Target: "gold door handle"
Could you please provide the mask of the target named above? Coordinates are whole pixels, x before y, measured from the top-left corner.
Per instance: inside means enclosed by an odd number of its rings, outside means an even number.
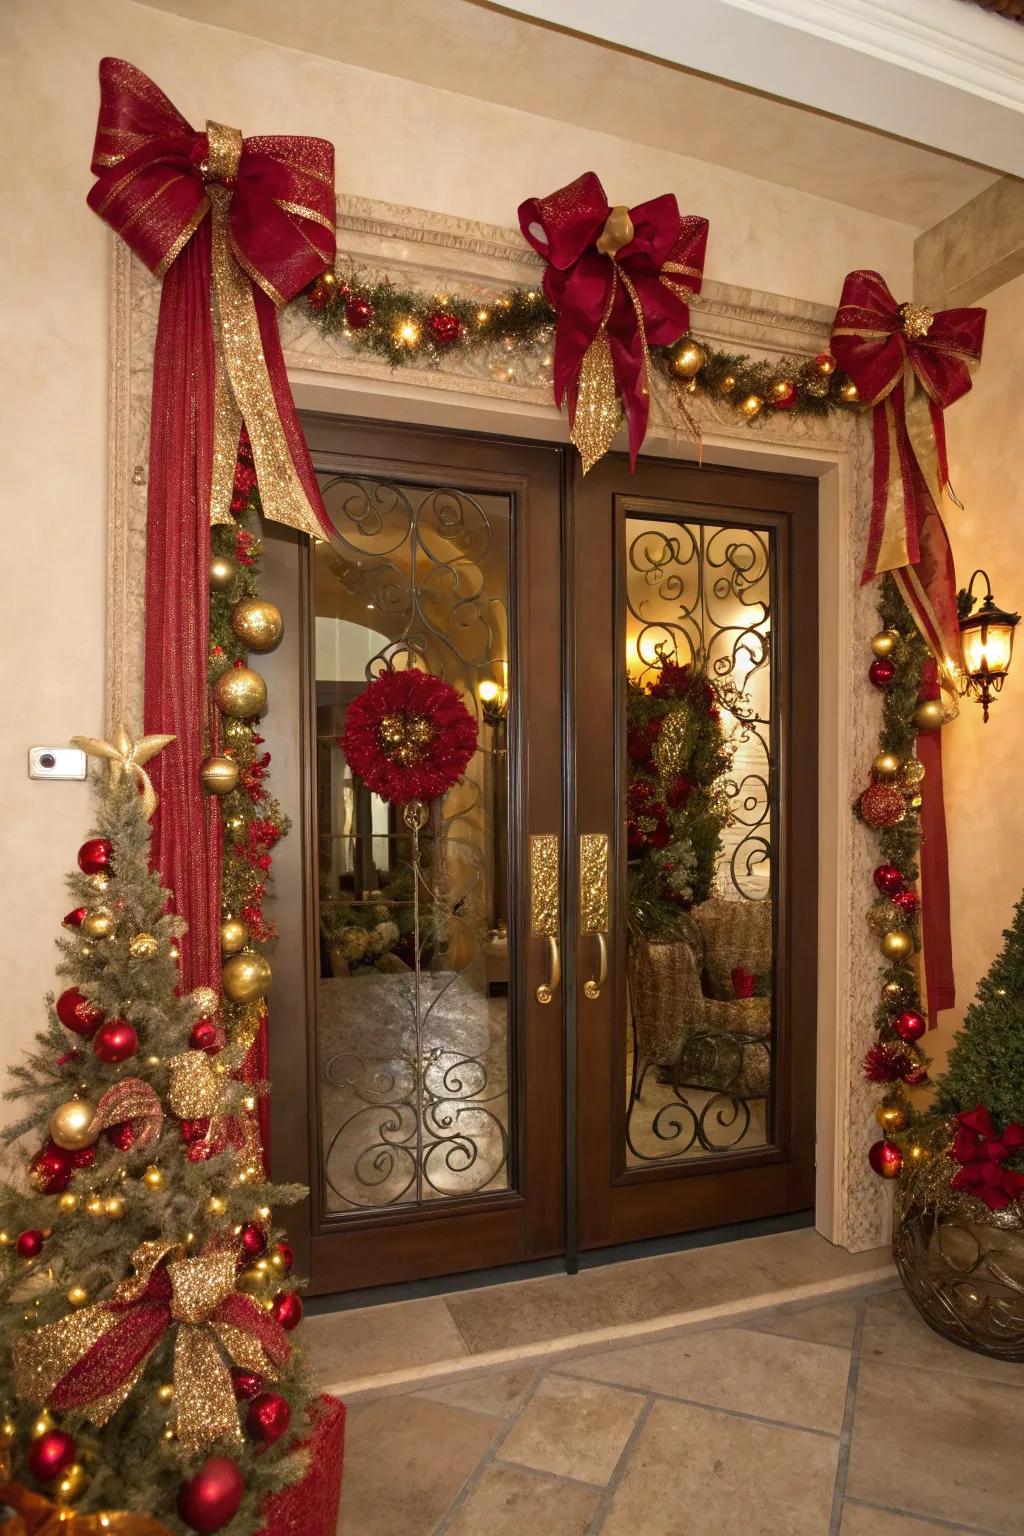
[[[608,968],[608,947],[606,934],[602,930],[593,934],[596,952],[596,974],[585,982],[583,990],[586,997],[591,1000],[598,999],[607,980]]]
[[[582,834],[579,844],[580,930],[582,936],[593,936],[596,954],[595,974],[583,985],[584,996],[592,1001],[598,999],[607,980],[608,962],[609,897],[608,886],[608,837],[604,834]]]
[[[550,1004],[560,984],[561,976],[559,945],[559,838],[552,833],[531,836],[531,925],[533,936],[544,939],[547,958],[547,979],[538,985],[535,992],[537,1003]]]

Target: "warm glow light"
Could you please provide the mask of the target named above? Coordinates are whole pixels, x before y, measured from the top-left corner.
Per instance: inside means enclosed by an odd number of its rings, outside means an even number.
[[[418,344],[420,337],[420,325],[411,319],[407,319],[400,324],[394,333],[394,338],[397,343],[407,348],[413,348]]]
[[[1000,623],[985,623],[973,629],[964,630],[962,641],[965,671],[970,675],[986,673],[990,676],[1005,675],[1010,663],[1013,641],[1013,625]]]
[[[481,701],[485,703],[491,703],[497,700],[500,692],[499,686],[495,681],[484,679],[479,685],[478,691]]]

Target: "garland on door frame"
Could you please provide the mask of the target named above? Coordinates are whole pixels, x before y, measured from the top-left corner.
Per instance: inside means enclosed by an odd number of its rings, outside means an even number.
[[[446,292],[430,295],[397,285],[388,277],[366,280],[354,269],[325,273],[298,299],[323,335],[341,336],[357,350],[374,353],[395,369],[414,362],[443,369],[447,359],[461,351],[494,352],[496,378],[506,383],[515,378],[515,354],[534,353],[549,367],[557,316],[539,289],[511,287],[485,302]],[[670,347],[652,347],[649,354],[656,372],[681,399],[701,395],[733,405],[738,414],[751,421],[767,410],[822,416],[833,410],[859,409],[859,392],[828,351],[814,357],[786,356],[773,361],[727,352],[689,334]]]

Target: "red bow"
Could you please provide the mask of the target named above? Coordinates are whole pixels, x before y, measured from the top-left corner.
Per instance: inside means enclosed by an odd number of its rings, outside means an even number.
[[[1005,1166],[1005,1161],[1013,1151],[1024,1147],[1024,1125],[1010,1122],[998,1137],[988,1110],[980,1105],[974,1110],[956,1115],[958,1128],[949,1156],[963,1166],[950,1182],[950,1188],[965,1191],[981,1199],[993,1210],[1005,1210],[1024,1190],[1024,1175]]]
[[[558,315],[552,381],[556,405],[568,400],[572,438],[582,454],[585,471],[608,450],[624,411],[628,420],[630,456],[633,466],[645,435],[649,406],[649,347],[671,345],[690,328],[686,295],[701,291],[709,221],[696,216],[681,217],[675,197],[669,193],[631,209],[610,206],[598,177],[590,171],[548,197],[527,199],[518,210],[523,237],[549,262],[544,279],[545,294]]]
[[[230,521],[231,482],[242,418],[252,441],[263,506],[268,516],[317,535],[330,527],[308,464],[286,378],[274,312],[335,261],[333,146],[326,140],[303,137],[242,137],[238,130],[208,121],[206,133],[196,132],[152,80],[129,63],[106,57],[100,64],[101,105],[91,167],[97,178],[87,201],[160,279],[200,228],[212,228],[214,343],[219,361],[226,367],[230,389],[218,369],[211,511],[215,521]]]
[[[830,344],[838,363],[848,372],[864,403],[874,408],[874,496],[863,583],[885,569],[902,573],[899,582],[925,638],[940,664],[959,653],[952,560],[937,501],[949,483],[943,411],[971,388],[971,368],[980,362],[985,322],[984,309],[958,309],[934,313],[924,305],[896,302],[882,277],[875,271],[855,271],[846,276]],[[906,389],[908,379],[920,382],[931,424]]]

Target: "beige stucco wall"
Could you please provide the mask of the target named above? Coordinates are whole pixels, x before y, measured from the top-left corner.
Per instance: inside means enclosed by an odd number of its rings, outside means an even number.
[[[847,269],[878,265],[898,292],[910,292],[913,230],[815,197],[685,158],[468,98],[281,49],[119,0],[8,0],[3,8],[1,107],[7,145],[3,302],[4,365],[0,385],[4,429],[3,496],[6,533],[0,579],[4,727],[0,735],[0,864],[6,875],[6,912],[0,927],[0,986],[5,1018],[3,1057],[16,1057],[41,1019],[40,996],[52,982],[53,936],[65,907],[60,882],[89,823],[89,798],[84,786],[31,783],[25,774],[28,745],[63,743],[75,731],[97,731],[103,720],[108,235],[84,204],[97,103],[96,66],[104,52],[125,56],[150,73],[194,123],[209,114],[250,131],[304,132],[326,136],[336,143],[340,189],[508,225],[522,197],[551,190],[588,167],[599,171],[613,199],[635,201],[672,189],[684,208],[710,217],[709,277],[831,303]],[[680,117],[679,142],[686,146],[685,116]]]
[[[960,717],[943,731],[944,777],[949,839],[954,959],[958,1006],[943,1017],[929,1045],[940,1065],[955,1028],[996,953],[1015,904],[1024,889],[1024,644],[1018,635],[1019,649],[1012,673],[985,726],[977,703],[962,701]],[[988,309],[983,365],[976,376],[972,392],[947,413],[951,481],[965,509],[945,508],[960,584],[965,586],[974,568],[986,568],[999,604],[1020,612],[1024,604],[1024,479],[1020,443],[1021,401],[1024,391],[1024,279],[1023,275],[978,301]]]

